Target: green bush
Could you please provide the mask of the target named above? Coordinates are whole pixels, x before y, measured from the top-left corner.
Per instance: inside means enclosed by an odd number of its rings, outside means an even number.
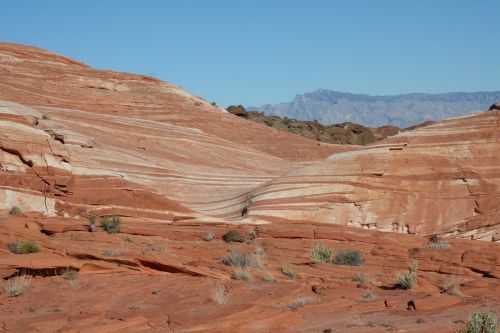
[[[329,263],[332,261],[332,257],[333,253],[331,249],[327,247],[322,245],[321,243],[317,243],[310,252],[310,256],[311,260],[315,263]]]
[[[364,258],[360,251],[356,250],[341,250],[335,255],[334,259],[334,263],[339,265],[358,266],[364,263]]]
[[[35,253],[39,251],[39,246],[35,240],[27,239],[29,240],[16,240],[8,244],[9,249],[12,253],[21,254],[31,253]]]
[[[230,230],[222,236],[223,240],[226,242],[244,242],[245,240],[245,239],[238,231],[234,230]]]
[[[413,259],[409,266],[409,271],[406,272],[397,276],[397,282],[398,286],[402,289],[408,290],[412,288],[417,282],[417,277],[418,261]]]
[[[10,209],[9,214],[14,216],[16,215],[19,215],[21,212],[20,208],[18,206],[14,206]]]
[[[101,218],[101,226],[107,233],[114,234],[120,232],[121,217],[114,215],[114,216]]]
[[[500,323],[493,312],[485,312],[483,313],[479,312],[471,315],[467,323],[466,329],[465,329],[464,333],[497,333],[500,327]]]

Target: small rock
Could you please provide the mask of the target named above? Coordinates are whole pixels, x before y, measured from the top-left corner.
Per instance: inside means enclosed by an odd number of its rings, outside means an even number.
[[[496,110],[500,110],[500,102],[495,102],[497,103],[492,104],[489,109],[489,111]]]

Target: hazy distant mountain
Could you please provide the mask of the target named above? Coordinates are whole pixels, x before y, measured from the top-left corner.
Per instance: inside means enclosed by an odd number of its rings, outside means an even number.
[[[324,124],[350,122],[357,123],[372,127],[377,127],[390,124],[405,128],[429,120],[439,120],[476,111],[486,111],[491,104],[500,100],[500,91],[492,92],[474,92],[468,93],[460,92],[437,94],[414,93],[392,96],[372,96],[364,94],[352,94],[323,89],[298,95],[291,102],[272,105],[268,104],[260,107],[249,107],[248,111],[260,111],[267,115],[273,115],[304,120],[317,120]]]

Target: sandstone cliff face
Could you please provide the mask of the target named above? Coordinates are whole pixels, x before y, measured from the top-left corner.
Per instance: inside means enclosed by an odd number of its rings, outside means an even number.
[[[173,219],[177,216],[231,215],[240,210],[242,199],[239,195],[268,181],[297,164],[320,160],[337,151],[344,151],[349,148],[322,144],[242,121],[177,87],[146,76],[95,70],[72,60],[35,48],[3,43],[0,47],[0,145],[1,149],[0,208],[7,209],[16,204],[24,211],[39,211],[50,215],[59,214],[100,214],[113,212],[126,215]]]
[[[4,43],[0,45],[0,166],[0,207],[6,211],[17,205],[24,211],[40,212],[47,215],[76,216],[116,214],[171,221],[180,219],[217,220],[264,223],[280,218],[340,224],[378,230],[428,235],[433,233],[499,241],[499,197],[498,110],[450,120],[404,133],[364,147],[331,145],[310,140],[239,119],[174,85],[144,76],[92,69],[80,63],[39,49]]]
[[[263,217],[274,216],[290,219],[309,220],[355,226],[370,229],[428,235],[436,233],[478,239],[500,241],[500,163],[500,114],[497,110],[448,120],[441,123],[404,133],[386,140],[355,151],[332,155],[325,161],[293,170],[269,183],[253,193],[253,203],[250,209],[251,215]]]

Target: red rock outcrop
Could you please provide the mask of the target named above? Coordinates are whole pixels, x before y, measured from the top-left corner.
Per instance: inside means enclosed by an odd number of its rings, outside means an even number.
[[[267,219],[272,216],[295,220],[308,220],[395,232],[413,233],[425,235],[440,234],[467,238],[500,241],[500,129],[500,114],[497,110],[452,119],[386,139],[383,143],[373,144],[358,150],[333,155],[324,161],[290,171],[285,175],[275,179],[252,193],[252,205],[248,208],[249,216]]]
[[[17,204],[24,211],[42,211],[48,214],[103,214],[111,211],[125,215],[172,219],[176,216],[197,216],[204,215],[227,216],[239,215],[245,199],[241,194],[268,181],[297,164],[320,160],[337,151],[345,151],[352,148],[322,144],[246,122],[235,117],[176,86],[144,76],[92,69],[78,62],[35,48],[3,43],[0,47],[0,144],[1,151],[0,200],[3,210]]]

